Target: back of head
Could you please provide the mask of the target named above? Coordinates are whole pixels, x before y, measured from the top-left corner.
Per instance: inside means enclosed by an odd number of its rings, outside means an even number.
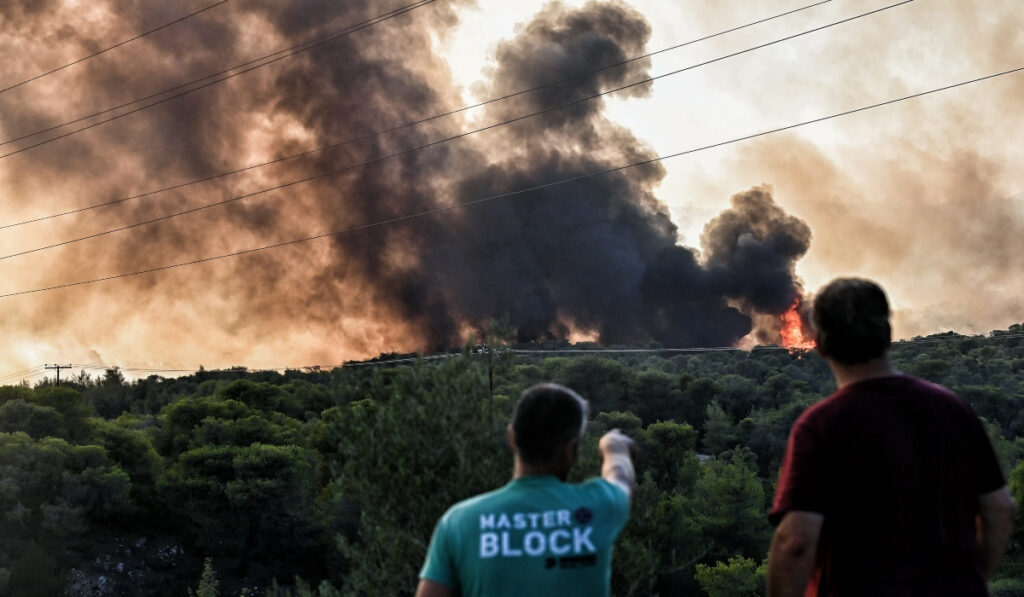
[[[539,384],[529,388],[523,392],[516,404],[511,424],[519,457],[525,462],[532,464],[543,464],[551,461],[562,446],[581,437],[585,428],[588,409],[586,401],[569,388],[555,384]]]
[[[890,311],[885,292],[872,281],[855,278],[840,278],[832,281],[819,291],[814,301],[813,322],[818,335],[818,346],[822,354],[842,364],[853,365],[867,362],[884,355],[891,343]]]

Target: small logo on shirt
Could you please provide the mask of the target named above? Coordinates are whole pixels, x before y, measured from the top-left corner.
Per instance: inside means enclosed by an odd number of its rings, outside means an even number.
[[[592,511],[585,507],[581,507],[575,511],[574,516],[575,520],[580,524],[587,524],[593,519],[593,515]]]

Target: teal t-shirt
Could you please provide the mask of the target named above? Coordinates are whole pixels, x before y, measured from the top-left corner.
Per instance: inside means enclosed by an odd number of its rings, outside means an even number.
[[[464,597],[484,596],[491,597],[528,595],[591,596],[609,595],[610,589],[610,565],[613,543],[625,524],[629,508],[629,497],[621,487],[597,477],[581,484],[566,484],[551,475],[516,479],[500,489],[471,498],[454,505],[442,516],[435,529],[420,577],[453,587]]]

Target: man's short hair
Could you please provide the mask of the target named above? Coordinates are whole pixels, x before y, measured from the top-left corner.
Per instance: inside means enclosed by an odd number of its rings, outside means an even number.
[[[819,348],[824,355],[840,363],[849,365],[864,363],[884,355],[891,343],[890,309],[885,293],[876,283],[865,279],[853,278],[838,278],[827,284],[816,296],[813,307],[813,323],[819,335]]]
[[[570,442],[581,438],[585,429],[588,410],[587,402],[571,389],[557,384],[546,383],[532,386],[523,392],[516,404],[511,424],[519,457],[525,462],[532,464],[542,464],[550,462],[560,448]]]

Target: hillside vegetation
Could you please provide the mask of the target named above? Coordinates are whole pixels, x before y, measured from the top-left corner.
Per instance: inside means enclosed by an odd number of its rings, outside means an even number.
[[[596,438],[614,426],[637,438],[639,482],[630,520],[615,550],[613,584],[615,595],[762,595],[764,563],[771,531],[766,518],[789,428],[804,408],[835,389],[826,366],[816,355],[767,347],[754,350],[681,353],[654,349],[618,352],[512,353],[507,346],[479,347],[431,361],[365,364],[324,371],[249,372],[243,369],[204,371],[176,379],[151,378],[128,382],[113,368],[98,380],[82,376],[64,384],[0,387],[0,595],[185,595],[191,588],[200,594],[407,595],[413,591],[434,523],[451,503],[507,482],[512,459],[503,437],[513,401],[524,388],[539,381],[555,381],[574,388],[591,401],[592,419],[574,476],[579,479],[598,473]],[[1019,504],[1024,502],[1024,327],[1018,325],[984,338],[942,334],[895,345],[892,353],[898,369],[954,388],[983,416]],[[1024,595],[1024,539],[1024,522],[1019,514],[1010,551],[992,587],[993,596]]]

